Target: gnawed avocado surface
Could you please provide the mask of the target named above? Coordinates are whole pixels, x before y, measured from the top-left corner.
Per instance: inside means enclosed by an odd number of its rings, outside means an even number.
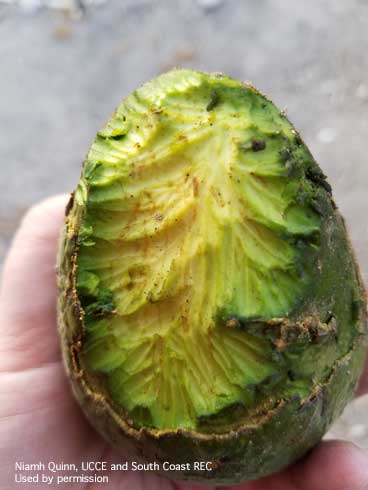
[[[161,76],[136,91],[123,102],[92,145],[76,195],[77,203],[85,208],[79,231],[77,290],[85,312],[86,340],[84,351],[89,369],[105,374],[109,392],[114,401],[129,411],[136,426],[146,425],[161,429],[178,428],[195,429],[209,417],[231,413],[233,406],[241,405],[245,410],[260,402],[270,388],[295,390],[301,397],[305,380],[293,382],[288,377],[289,364],[280,356],[275,356],[271,341],[240,327],[256,321],[288,316],[297,310],[311,282],[316,267],[321,213],[324,205],[321,187],[314,176],[327,185],[308,151],[290,124],[274,105],[254,90],[227,77],[177,70]]]
[[[64,362],[74,393],[89,420],[108,442],[144,462],[169,462],[185,469],[160,472],[175,479],[190,479],[215,484],[236,483],[269,475],[301,457],[319,441],[351,397],[363,367],[367,340],[367,308],[365,292],[344,225],[324,175],[284,115],[253,87],[219,75],[179,70],[160,76],[129,96],[94,141],[83,168],[81,180],[68,205],[58,255],[58,325]],[[211,469],[203,472],[195,469],[197,461],[211,461]]]

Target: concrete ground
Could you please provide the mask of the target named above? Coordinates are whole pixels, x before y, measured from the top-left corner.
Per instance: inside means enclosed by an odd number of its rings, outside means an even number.
[[[50,194],[72,191],[78,179],[81,163],[94,135],[123,97],[138,85],[157,74],[174,66],[190,67],[227,73],[239,79],[250,80],[283,108],[299,130],[332,184],[336,200],[346,219],[365,280],[368,281],[368,166],[366,154],[368,137],[368,56],[368,3],[363,0],[323,0],[304,2],[288,0],[98,0],[86,2],[67,0],[0,0],[0,266],[21,216],[28,206]],[[351,405],[333,430],[333,434],[353,440],[368,448],[368,400],[364,398]]]

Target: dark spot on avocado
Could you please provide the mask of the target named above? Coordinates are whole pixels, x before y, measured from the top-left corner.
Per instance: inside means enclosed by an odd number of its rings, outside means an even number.
[[[74,193],[73,191],[70,195],[70,198],[66,206],[65,212],[65,216],[68,216],[74,204]]]
[[[251,151],[256,152],[264,150],[266,147],[266,142],[263,140],[253,138],[249,141],[244,142],[239,144],[239,149],[242,151]]]
[[[327,192],[331,193],[332,190],[330,184],[327,182],[326,177],[322,171],[315,165],[309,167],[306,171],[306,177],[314,183],[324,188]]]
[[[212,110],[218,105],[219,101],[219,96],[217,92],[212,92],[210,97],[211,97],[206,109],[208,112]]]
[[[252,141],[252,147],[251,145],[252,151],[256,152],[264,150],[266,147],[266,143],[264,140],[254,139]]]
[[[285,163],[290,160],[291,160],[292,156],[292,152],[290,148],[286,147],[280,150],[280,157],[282,162]]]
[[[123,134],[118,134],[110,136],[110,139],[118,141],[119,140],[123,139],[126,135],[125,133]]]

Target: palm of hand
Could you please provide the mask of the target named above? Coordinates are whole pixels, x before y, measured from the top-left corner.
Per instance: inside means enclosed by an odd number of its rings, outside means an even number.
[[[0,295],[1,340],[0,349],[0,462],[0,489],[14,488],[14,467],[16,460],[30,463],[51,461],[78,464],[83,461],[93,461],[122,462],[124,458],[108,446],[87,423],[71,394],[61,361],[56,330],[55,307],[56,294],[55,281],[55,261],[57,238],[62,220],[66,197],[62,196],[49,200],[33,209],[26,217],[14,243],[6,263]],[[368,487],[368,456],[362,451],[347,443],[330,442],[321,444],[308,458],[278,475],[239,486],[243,490],[361,490]],[[188,484],[177,484],[149,473],[109,472],[109,485],[93,484],[73,484],[75,490],[104,488],[137,490],[146,488],[150,490],[176,488],[187,490],[195,486]],[[47,488],[58,488],[55,482]],[[40,484],[35,484],[35,488],[40,488]]]

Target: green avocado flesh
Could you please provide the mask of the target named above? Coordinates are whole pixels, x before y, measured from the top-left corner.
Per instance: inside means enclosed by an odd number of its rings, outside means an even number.
[[[308,397],[314,386],[327,377],[336,358],[347,353],[355,335],[342,326],[338,342],[335,337],[337,312],[332,311],[333,301],[326,300],[317,318],[313,308],[313,297],[328,298],[335,277],[327,269],[321,281],[321,250],[329,248],[321,230],[333,212],[329,196],[330,188],[308,150],[284,115],[269,101],[253,88],[221,75],[175,69],[149,82],[126,98],[106,125],[98,134],[89,152],[75,197],[76,204],[83,212],[79,222],[76,288],[84,316],[85,338],[82,351],[85,366],[103,382],[114,404],[127,413],[134,426],[161,429],[190,429],[205,432],[226,430],[238,416],[242,421],[254,409],[275,400]],[[360,296],[351,263],[344,278],[352,303]],[[336,237],[346,248],[341,224]],[[350,310],[340,315],[350,322],[355,312]],[[301,324],[298,320],[302,311],[308,313],[308,321]]]

